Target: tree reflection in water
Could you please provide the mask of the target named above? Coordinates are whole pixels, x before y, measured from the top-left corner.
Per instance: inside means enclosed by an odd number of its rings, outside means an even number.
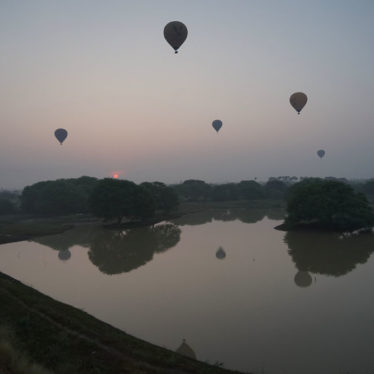
[[[97,226],[86,225],[82,225],[67,231],[60,234],[46,236],[38,238],[33,238],[32,241],[33,241],[51,248],[58,251],[58,258],[64,261],[69,260],[71,256],[70,248],[76,245],[88,248],[92,240],[94,233],[97,229]]]
[[[105,229],[97,226],[84,226],[75,228],[61,234],[54,235],[33,239],[37,243],[48,246],[53,249],[58,251],[58,259],[65,261],[69,260],[71,256],[70,248],[76,245],[78,245],[89,249],[88,255],[92,263],[98,267],[103,273],[110,274],[116,274],[130,271],[152,260],[154,253],[161,253],[173,247],[179,242],[181,231],[177,225],[170,224],[161,224],[151,227],[135,228],[121,231]]]
[[[186,215],[173,220],[174,223],[180,226],[189,225],[199,225],[212,222],[213,220],[226,222],[231,221],[238,220],[244,223],[255,223],[261,221],[266,215],[270,219],[279,220],[284,218],[284,210],[280,208],[242,208],[233,208],[229,209],[210,209],[199,212]]]
[[[145,227],[120,231],[112,230],[99,230],[92,241],[88,254],[92,263],[98,267],[101,272],[112,275],[133,270],[143,265],[152,260],[154,253],[158,253],[163,252],[173,247],[179,242],[181,231],[176,225],[170,224],[163,224],[152,227]]]
[[[335,233],[308,231],[291,231],[286,233],[284,240],[288,246],[290,255],[297,268],[300,272],[306,272],[334,276],[336,277],[344,275],[355,269],[356,265],[366,263],[374,249],[374,235],[370,233],[362,234],[345,238],[341,238]]]

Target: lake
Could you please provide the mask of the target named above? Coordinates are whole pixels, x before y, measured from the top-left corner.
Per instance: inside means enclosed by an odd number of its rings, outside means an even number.
[[[96,226],[80,226],[62,234],[0,246],[0,271],[13,277],[60,301],[73,305],[135,336],[175,351],[184,338],[199,360],[223,365],[227,368],[266,374],[374,373],[374,299],[373,295],[374,273],[374,235],[368,234],[343,238],[337,234],[305,231],[286,233],[273,229],[282,222],[282,212],[276,211],[235,209],[204,211],[150,227],[119,231],[106,230]]]

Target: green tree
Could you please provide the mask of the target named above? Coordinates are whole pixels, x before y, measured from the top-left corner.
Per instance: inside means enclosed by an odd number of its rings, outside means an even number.
[[[175,190],[184,200],[191,201],[205,201],[210,199],[211,191],[212,189],[210,185],[201,180],[190,179],[185,181],[181,184],[174,186]]]
[[[370,199],[373,199],[374,197],[374,179],[373,179],[366,181],[362,186],[362,192],[366,194]]]
[[[88,199],[91,192],[97,182],[97,178],[85,177],[73,179],[62,179],[54,181],[47,181],[39,182],[25,188],[22,193],[21,198],[21,202],[22,210],[26,212],[38,214],[64,214],[83,213],[88,211]]]
[[[226,184],[214,185],[212,188],[212,199],[216,201],[224,201],[237,200],[239,195],[238,193],[237,184],[233,183],[224,183]]]
[[[11,214],[15,212],[16,210],[14,204],[9,200],[4,198],[0,198],[0,215]]]
[[[136,219],[140,219],[141,221],[145,221],[153,217],[155,212],[155,208],[156,206],[155,201],[150,191],[145,188],[141,186],[136,186],[136,187],[133,193],[132,209],[131,216]]]
[[[265,193],[268,198],[279,199],[284,199],[286,192],[288,187],[287,184],[280,180],[276,178],[269,178],[268,182],[265,185]]]
[[[241,199],[249,200],[260,199],[264,198],[265,193],[263,188],[260,184],[255,181],[251,180],[247,180],[245,181],[241,181],[237,186],[239,197]]]
[[[137,187],[135,183],[124,180],[118,180],[110,178],[106,178],[99,181],[93,190],[90,199],[90,204],[93,214],[104,219],[116,219],[119,225],[124,217],[134,217],[134,200]]]
[[[355,192],[352,187],[345,183],[339,181],[310,178],[296,184],[289,189],[287,201],[287,209],[288,215],[286,219],[286,225],[293,226],[303,224],[340,231],[351,231],[362,228],[368,228],[374,226],[374,213],[367,200],[363,194]]]
[[[174,189],[165,185],[164,183],[158,182],[143,182],[140,186],[144,188],[150,192],[155,202],[155,209],[164,213],[168,213],[173,210],[177,208],[179,204],[178,196]]]

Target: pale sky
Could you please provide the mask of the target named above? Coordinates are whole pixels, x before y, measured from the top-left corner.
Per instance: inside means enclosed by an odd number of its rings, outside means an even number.
[[[170,184],[194,177],[215,183],[284,175],[309,176],[374,177],[374,0],[273,1],[261,0],[131,0],[0,0],[0,188],[20,188],[38,181],[87,175],[102,178],[119,172],[121,178],[138,182],[159,180]],[[163,37],[163,27],[174,19],[186,23],[189,33],[177,56]],[[306,92],[309,101],[299,116],[289,103],[289,96],[296,91]],[[62,147],[54,137],[54,130],[61,127],[70,133]],[[224,122],[218,135],[211,125],[216,118]],[[315,153],[320,148],[327,150],[322,161]]]

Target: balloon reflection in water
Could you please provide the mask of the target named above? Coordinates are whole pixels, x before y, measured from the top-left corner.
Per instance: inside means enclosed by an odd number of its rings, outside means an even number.
[[[222,247],[219,247],[219,248],[216,253],[216,258],[221,260],[225,258],[226,257],[226,253]]]
[[[194,359],[196,359],[196,355],[193,349],[187,344],[185,339],[183,339],[182,343],[176,350],[176,352],[184,356]]]
[[[312,278],[310,274],[308,272],[304,271],[298,271],[295,276],[294,279],[295,284],[298,286],[303,288],[308,287],[312,284]]]
[[[60,250],[58,253],[58,257],[60,260],[65,261],[69,260],[71,256],[71,251],[70,253],[69,249],[64,249],[66,250]]]

